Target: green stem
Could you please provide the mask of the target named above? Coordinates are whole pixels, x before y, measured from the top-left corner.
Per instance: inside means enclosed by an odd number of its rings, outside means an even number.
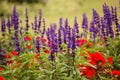
[[[101,80],[102,80],[99,74],[97,74],[98,78]]]

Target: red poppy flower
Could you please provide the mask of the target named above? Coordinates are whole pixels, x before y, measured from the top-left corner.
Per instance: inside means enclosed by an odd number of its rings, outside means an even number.
[[[89,78],[93,78],[94,74],[95,76],[95,71],[92,67],[91,69],[86,70],[86,72],[85,72],[87,77]]]
[[[31,37],[29,36],[25,36],[25,40],[27,41],[30,41],[31,39]]]
[[[102,63],[106,63],[104,56],[103,57],[102,53],[98,52],[95,52],[93,56],[95,61],[97,62],[101,61]]]
[[[90,63],[94,65],[99,62],[102,62],[102,64],[107,62],[106,61],[103,55],[101,54],[103,53],[97,52],[92,53],[94,54],[89,53],[88,61],[89,59],[90,61]]]
[[[13,60],[9,61],[13,64],[15,61]]]
[[[76,41],[77,45],[80,46],[84,45],[87,41],[87,40],[83,38],[84,39],[80,39]]]
[[[35,54],[34,58],[38,58],[40,55],[41,54]]]
[[[95,69],[93,68],[88,66],[84,66],[83,68],[83,65],[80,71],[82,74],[82,75],[87,77],[88,78],[92,79],[95,74]],[[80,65],[80,67],[81,67],[81,66]]]
[[[51,52],[49,50],[45,50],[45,53],[49,54]]]
[[[0,80],[6,80],[1,76],[0,76]]]
[[[11,57],[9,54],[5,54],[6,59],[10,59]]]
[[[26,49],[30,49],[31,47],[32,46],[28,45],[27,44]]]
[[[90,43],[86,44],[90,47],[94,46],[93,45],[92,42],[88,42]]]
[[[18,54],[19,53],[15,51],[11,51],[11,53],[13,56],[17,56]]]
[[[2,69],[4,68],[0,67],[0,71],[4,70]]]
[[[18,68],[20,68],[21,63],[19,62],[17,62]]]
[[[108,57],[107,59],[110,64],[114,63],[113,62],[113,58],[112,57]]]
[[[98,44],[101,46],[103,46],[103,43]]]
[[[120,71],[117,70],[113,70],[111,73],[111,75],[116,75],[120,76]]]

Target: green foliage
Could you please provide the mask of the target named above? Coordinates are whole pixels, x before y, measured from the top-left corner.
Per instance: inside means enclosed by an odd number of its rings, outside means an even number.
[[[14,63],[3,66],[4,70],[1,72],[0,76],[2,76],[7,80],[17,80],[15,79],[20,80],[24,80],[22,79],[27,80],[86,80],[86,78],[82,76],[81,75],[81,74],[78,68],[77,69],[77,64],[81,62],[83,64],[87,64],[87,62],[82,62],[82,61],[84,60],[82,60],[83,58],[77,56],[74,60],[72,57],[68,56],[68,54],[63,52],[64,53],[60,53],[56,54],[56,58],[55,61],[52,61],[47,58],[49,56],[45,54],[47,53],[42,53],[41,51],[41,55],[35,60],[34,61],[35,57],[34,59],[34,54],[29,53],[25,53],[18,55],[20,56],[14,57],[14,56],[10,59],[9,60],[9,61],[12,60],[14,61]],[[16,62],[20,62],[20,67],[18,67],[18,63]]]
[[[106,47],[106,52],[108,56],[112,56],[113,58],[113,65],[115,69],[120,70],[120,40],[117,38],[113,40],[109,40],[109,46]]]

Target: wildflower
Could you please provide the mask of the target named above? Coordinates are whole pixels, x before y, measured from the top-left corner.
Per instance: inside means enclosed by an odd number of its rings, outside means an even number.
[[[106,62],[104,56],[103,57],[102,53],[98,52],[96,52],[95,51],[94,56],[95,61],[102,61],[100,62],[105,63]]]
[[[113,70],[111,73],[111,75],[116,75],[120,76],[120,71],[117,70]]]
[[[32,46],[28,45],[27,44],[26,49],[30,49],[31,47]]]
[[[89,59],[90,61],[91,64],[95,64],[99,62],[106,63],[104,56],[99,52],[94,52],[93,54],[89,53],[88,61]]]
[[[110,64],[114,63],[113,62],[113,58],[112,57],[108,57],[107,59]]]
[[[0,71],[4,70],[2,69],[4,68],[0,67]]]
[[[11,57],[9,54],[5,54],[6,59],[10,59]]]
[[[35,54],[34,58],[38,58],[40,55],[41,54]]]
[[[91,67],[87,66],[80,66],[81,68],[80,73],[81,71],[82,75],[87,77],[88,78],[92,79],[94,77],[95,73],[95,69]]]
[[[29,36],[25,36],[25,40],[27,41],[30,41],[31,39],[31,37]]]
[[[1,76],[0,76],[0,80],[6,80]]]
[[[105,36],[101,36],[100,40],[101,38],[101,40],[105,40]]]
[[[21,63],[19,62],[17,62],[18,68],[20,68]]]
[[[48,39],[44,38],[42,39],[44,43],[48,41],[46,40]]]
[[[17,56],[18,54],[19,53],[15,51],[11,51],[11,53],[13,56]]]
[[[98,44],[101,46],[103,46],[103,43]]]
[[[39,35],[35,38],[38,40],[42,39],[41,38],[41,36]]]
[[[90,43],[86,44],[90,47],[94,46],[93,45],[92,42],[88,42]]]
[[[87,40],[83,38],[84,39],[78,39],[76,43],[77,43],[78,46],[80,46],[84,45],[87,41]]]
[[[13,60],[9,61],[13,64],[15,61]]]
[[[49,50],[45,50],[45,53],[50,54],[50,51]]]
[[[89,78],[93,78],[94,74],[95,76],[95,71],[92,67],[91,69],[86,70],[86,76]]]

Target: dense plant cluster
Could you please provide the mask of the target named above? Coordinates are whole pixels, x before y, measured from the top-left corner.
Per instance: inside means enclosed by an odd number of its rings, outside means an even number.
[[[11,15],[9,15],[7,19],[2,18],[1,22],[0,53],[0,80],[34,80],[119,80],[120,78],[120,59],[119,61],[120,55],[120,27],[119,20],[117,14],[117,8],[115,7],[111,7],[111,8],[105,4],[103,6],[103,12],[104,16],[100,17],[96,10],[93,9],[93,16],[91,21],[89,25],[88,20],[86,14],[83,14],[83,18],[82,25],[79,25],[77,21],[77,17],[75,17],[73,27],[69,25],[69,22],[67,18],[64,21],[62,17],[59,20],[59,25],[58,25],[54,23],[50,24],[50,28],[46,26],[45,19],[43,18],[41,10],[39,10],[39,16],[34,16],[34,21],[30,23],[28,14],[28,10],[26,8],[26,18],[25,22],[21,20],[19,14],[16,10],[16,8],[14,5],[13,12]]]

